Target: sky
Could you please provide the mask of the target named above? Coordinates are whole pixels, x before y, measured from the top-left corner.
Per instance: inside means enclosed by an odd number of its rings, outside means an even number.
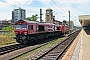
[[[5,19],[9,20],[12,19],[12,13],[13,9],[18,9],[19,7],[26,10],[26,17],[29,17],[35,14],[39,14],[37,15],[40,16],[39,13],[40,15],[40,7],[42,10],[43,15],[42,18],[44,22],[45,20],[45,16],[46,10],[47,8],[51,8],[53,11],[53,15],[55,15],[55,19],[59,21],[63,21],[64,20],[69,21],[69,15],[68,11],[70,11],[70,20],[73,21],[75,26],[81,26],[79,22],[78,17],[80,15],[90,15],[90,0],[0,0],[0,20],[7,20]],[[40,20],[38,17],[38,22]]]

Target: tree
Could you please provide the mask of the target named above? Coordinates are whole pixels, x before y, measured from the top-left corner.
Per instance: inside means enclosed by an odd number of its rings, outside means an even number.
[[[31,17],[28,17],[25,19],[30,20],[31,20]]]
[[[38,15],[36,14],[34,15],[31,16],[33,17],[27,17],[26,19],[30,21],[36,21],[38,19]]]

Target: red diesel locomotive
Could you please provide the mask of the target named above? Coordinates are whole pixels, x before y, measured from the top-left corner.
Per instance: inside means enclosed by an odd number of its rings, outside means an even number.
[[[14,28],[14,29],[16,36],[16,42],[23,44],[28,44],[36,42],[42,39],[42,40],[46,38],[55,36],[59,36],[63,35],[63,34],[68,32],[69,31],[69,27],[67,26],[61,25],[57,25],[50,23],[42,23],[31,21],[24,20],[20,20],[16,22]]]

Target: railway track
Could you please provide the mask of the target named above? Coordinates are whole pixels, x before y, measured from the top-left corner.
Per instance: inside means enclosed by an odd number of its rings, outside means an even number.
[[[42,45],[37,45],[24,47],[20,49],[14,50],[10,52],[11,51],[8,52],[4,52],[7,54],[0,55],[0,60],[11,60],[21,55],[34,50],[44,45],[45,44],[40,44]],[[6,51],[7,51],[7,50],[6,49]]]
[[[68,48],[76,37],[80,31],[80,30],[77,31],[69,35],[69,37],[58,44],[54,47],[49,50],[44,52],[45,53],[39,52],[41,55],[35,55],[35,56],[31,58],[31,57],[24,59],[22,60],[30,60],[28,59],[33,60],[60,60],[65,53]],[[47,49],[49,49],[48,47]]]
[[[16,44],[12,45],[6,46],[3,47],[0,47],[0,55],[2,55],[16,50],[21,49],[26,47],[26,45]]]
[[[30,46],[18,44],[8,46],[2,47],[0,47],[0,60],[7,60],[12,59],[26,53],[36,49],[46,44],[48,44],[48,42],[44,44],[33,45],[35,46]],[[71,34],[70,33],[70,35],[71,35]],[[55,39],[55,38],[54,37],[54,39]]]
[[[50,41],[49,42],[45,41],[38,44],[34,45],[28,45],[30,46],[18,44],[2,47],[0,47],[0,60],[7,60],[11,59],[11,60],[21,55],[34,50],[42,46],[44,46],[44,45],[49,43]],[[50,39],[48,40],[54,41],[57,37],[55,38]],[[52,39],[53,39],[54,40],[52,40]]]

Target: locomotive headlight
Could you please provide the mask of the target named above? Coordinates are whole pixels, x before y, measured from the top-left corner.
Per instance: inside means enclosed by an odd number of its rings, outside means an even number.
[[[27,35],[26,33],[25,35]]]
[[[20,24],[21,24],[21,23],[20,22]]]
[[[15,34],[18,34],[18,32],[15,32]]]
[[[27,32],[24,32],[25,35],[27,35]]]

